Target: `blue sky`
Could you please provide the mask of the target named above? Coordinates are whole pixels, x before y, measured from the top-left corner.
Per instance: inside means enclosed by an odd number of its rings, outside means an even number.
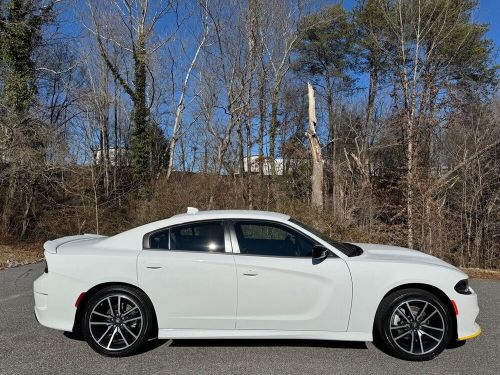
[[[498,54],[498,49],[500,45],[500,0],[481,0],[479,8],[475,16],[475,21],[482,23],[486,23],[490,25],[490,29],[487,36],[495,42],[497,54],[496,57],[497,62],[500,63],[500,57]]]
[[[479,6],[473,17],[475,22],[489,24],[489,30],[486,36],[494,41],[496,61],[500,66],[500,57],[498,52],[500,45],[500,0],[479,0]],[[60,31],[68,36],[82,36],[86,33],[81,22],[89,12],[85,1],[79,1],[61,3],[63,14],[60,20],[62,21],[59,25]],[[193,52],[190,48],[190,41],[199,29],[197,26],[192,24],[194,18],[188,18],[182,20],[183,25],[180,38],[188,45],[184,53],[178,51],[174,51],[177,62],[181,65],[187,62],[190,58]],[[368,80],[366,75],[361,74],[357,76],[357,94],[350,99],[356,101],[363,101],[366,97],[366,89],[368,85]],[[339,1],[342,2],[347,9],[351,9],[359,1],[355,0],[321,0],[317,3],[322,5],[333,4]],[[157,31],[160,35],[168,35],[165,25],[175,25],[173,18],[159,23]],[[183,0],[179,2],[183,8],[183,14],[188,15],[191,2]],[[73,47],[78,48],[80,43],[85,43],[85,40],[74,41]],[[185,118],[187,122],[191,114],[185,112]],[[177,40],[169,45],[172,46],[177,45]],[[158,0],[154,0],[152,3],[156,5]],[[167,126],[166,133],[170,132]],[[68,4],[74,5],[68,7]]]

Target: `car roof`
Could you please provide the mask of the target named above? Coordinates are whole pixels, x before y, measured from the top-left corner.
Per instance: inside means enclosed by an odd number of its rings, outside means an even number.
[[[198,221],[224,219],[248,219],[265,220],[286,221],[290,219],[289,215],[269,211],[247,210],[219,210],[199,211],[194,208],[190,208],[187,213],[178,214],[166,219],[161,220],[146,224],[126,231],[105,239],[100,242],[100,246],[111,248],[115,247],[123,249],[128,247],[132,250],[142,245],[143,236],[147,233],[153,231],[169,226]]]
[[[208,210],[206,211],[197,211],[179,214],[173,216],[169,219],[176,219],[176,221],[183,221],[183,218],[186,222],[188,221],[207,220],[221,218],[241,218],[264,219],[273,219],[286,220],[290,219],[290,216],[285,214],[274,212],[269,211],[251,210]]]

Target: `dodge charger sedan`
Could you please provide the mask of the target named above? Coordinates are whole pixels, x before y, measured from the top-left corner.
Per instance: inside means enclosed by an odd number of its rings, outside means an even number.
[[[417,251],[391,246],[339,242],[283,214],[259,211],[201,211],[188,207],[189,212],[135,228],[111,237],[87,234],[60,238],[44,244],[46,264],[45,272],[34,283],[35,314],[41,325],[58,330],[80,332],[95,351],[108,356],[119,357],[137,353],[151,338],[170,339],[235,339],[300,339],[377,341],[393,355],[406,360],[427,360],[436,356],[454,341],[472,339],[480,334],[480,327],[475,322],[479,310],[476,294],[468,284],[467,275],[444,261]]]

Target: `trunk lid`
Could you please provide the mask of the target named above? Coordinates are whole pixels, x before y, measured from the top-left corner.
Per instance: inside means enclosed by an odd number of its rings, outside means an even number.
[[[45,251],[49,253],[55,254],[60,247],[65,246],[69,244],[76,245],[80,245],[84,243],[86,245],[90,245],[100,241],[105,238],[107,238],[106,236],[94,234],[84,234],[82,235],[78,235],[62,237],[54,240],[50,240],[45,242],[43,246]]]

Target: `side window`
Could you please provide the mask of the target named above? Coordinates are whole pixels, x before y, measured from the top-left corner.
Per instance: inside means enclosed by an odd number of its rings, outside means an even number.
[[[271,223],[247,222],[236,222],[234,226],[241,254],[276,256],[299,257],[312,257],[312,249],[314,242],[296,231],[279,224]]]
[[[221,252],[225,252],[224,229],[224,222],[206,222],[204,223],[194,223],[170,228],[170,250],[200,251]]]
[[[150,248],[153,249],[168,249],[169,242],[168,241],[169,229],[166,229],[152,234],[149,238],[150,244]]]

